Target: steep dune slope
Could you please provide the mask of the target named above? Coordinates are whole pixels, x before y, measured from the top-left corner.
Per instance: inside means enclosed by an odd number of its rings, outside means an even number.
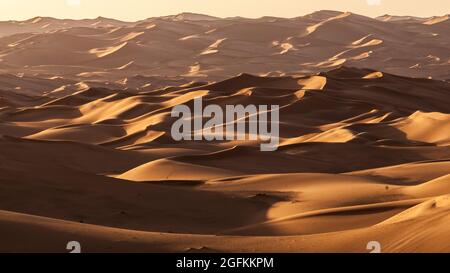
[[[123,251],[187,251],[191,249],[246,251],[254,244],[254,251],[365,251],[365,240],[380,240],[388,251],[430,251],[446,249],[440,240],[445,232],[445,221],[436,219],[447,215],[449,147],[447,129],[449,124],[450,84],[441,81],[407,78],[373,70],[342,67],[319,75],[279,77],[261,77],[245,74],[219,82],[190,84],[148,91],[111,89],[104,87],[92,87],[59,97],[57,93],[35,94],[23,97],[18,89],[11,89],[4,98],[1,113],[1,186],[2,229],[9,235],[12,227],[42,235],[57,232],[59,238],[47,244],[35,239],[35,251],[65,251],[56,244],[79,238],[90,251],[115,251],[111,244]],[[202,95],[206,104],[280,104],[280,149],[271,153],[260,152],[258,141],[174,141],[169,134],[174,119],[169,116],[171,108],[180,104],[192,105],[192,99]],[[8,81],[20,84],[45,86],[53,84],[52,80],[20,81],[10,77]],[[406,225],[410,233],[407,241],[398,244],[398,232]],[[430,238],[437,244],[425,243],[423,237],[432,233],[437,234]],[[218,242],[225,239],[233,243],[228,247],[219,246]],[[10,251],[31,250],[18,246],[11,246]],[[113,234],[122,237],[119,244]],[[136,78],[125,84],[135,84]],[[58,84],[69,83],[59,79]]]
[[[427,18],[385,16],[374,18],[334,11],[321,11],[295,18],[221,18],[191,13],[151,18],[137,22],[122,22],[111,19],[66,20],[38,17],[24,22],[0,22],[0,209],[0,252],[64,252],[67,241],[80,241],[85,252],[194,252],[198,251],[275,252],[367,252],[367,242],[379,241],[384,252],[416,252],[449,251],[450,83],[449,23],[448,16]],[[225,109],[227,105],[278,105],[279,135],[275,151],[261,152],[262,141],[245,132],[243,140],[174,140],[171,130],[176,118],[171,116],[172,108],[181,105],[194,109],[194,98],[202,97],[204,107],[212,105]],[[223,121],[209,127],[188,129],[186,136],[209,136],[220,131],[231,132],[225,125],[236,125],[237,121]],[[250,127],[250,119],[246,116],[244,124]],[[203,117],[198,119],[203,124],[210,119]]]
[[[84,73],[106,73],[111,77],[118,78],[135,74],[176,76],[185,75],[195,79],[207,77],[214,80],[222,79],[244,72],[262,75],[270,74],[277,75],[318,72],[333,69],[341,65],[367,67],[401,75],[442,79],[450,78],[448,71],[450,56],[448,35],[449,27],[448,16],[425,18],[395,18],[391,16],[371,18],[349,13],[321,11],[304,16],[289,19],[272,17],[263,17],[258,19],[236,18],[219,18],[187,13],[174,16],[158,17],[132,23],[103,18],[84,20],[63,20],[39,17],[23,22],[0,22],[0,51],[1,65],[12,71],[29,71],[52,74],[74,76]]]

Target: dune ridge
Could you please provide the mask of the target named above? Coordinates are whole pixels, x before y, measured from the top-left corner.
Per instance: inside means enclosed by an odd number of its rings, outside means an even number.
[[[25,21],[0,22],[0,208],[0,252],[65,252],[68,241],[79,240],[85,252],[370,252],[365,248],[369,241],[380,241],[383,252],[450,252],[450,246],[450,133],[450,49],[448,16],[427,18],[387,15],[375,18],[333,11],[321,11],[294,18],[222,18],[190,13],[146,19],[138,22],[126,22],[105,18],[72,20],[38,17]],[[204,105],[280,105],[280,139],[277,151],[261,152],[260,140],[206,141],[176,141],[171,137],[172,108],[182,104],[192,107],[196,97],[202,97]]]
[[[192,83],[152,90],[132,89],[123,90],[106,87],[89,87],[60,97],[58,92],[23,94],[17,90],[7,91],[0,114],[1,186],[15,191],[4,191],[1,197],[1,226],[9,238],[14,226],[21,226],[24,233],[36,232],[45,236],[56,232],[59,239],[46,244],[36,238],[34,251],[65,251],[56,247],[56,242],[72,234],[84,239],[90,251],[186,251],[199,248],[220,251],[248,251],[254,244],[254,251],[348,251],[365,252],[364,239],[380,239],[389,251],[397,252],[417,250],[426,252],[448,250],[442,236],[431,237],[437,244],[423,243],[426,234],[446,234],[444,215],[448,215],[448,173],[450,153],[447,127],[450,123],[450,84],[442,81],[407,78],[373,70],[342,67],[331,71],[309,76],[264,77],[244,74],[215,83]],[[258,143],[245,141],[199,142],[176,142],[170,136],[170,107],[190,102],[200,95],[208,102],[223,105],[230,103],[250,104],[276,103],[280,105],[281,133],[280,147],[277,151],[265,154],[257,148]],[[399,229],[411,231],[408,241],[400,245],[396,244]],[[9,251],[26,251],[30,248],[21,248],[8,239],[1,249]],[[421,226],[439,218],[432,228],[418,232]],[[228,248],[218,245],[222,238],[233,242]],[[31,83],[23,80],[16,83],[40,85],[40,79]],[[136,86],[136,79],[129,78],[126,84]],[[316,242],[328,241],[318,248]],[[107,248],[117,243],[119,248]],[[19,195],[28,202],[17,200]],[[60,79],[59,84],[68,84]]]
[[[126,22],[105,18],[78,20],[68,20],[40,17],[24,21],[14,21],[0,22],[0,72],[27,72],[27,74],[44,74],[59,75],[78,79],[84,73],[102,73],[115,80],[134,74],[175,77],[183,74],[195,80],[205,77],[215,81],[233,76],[244,71],[258,75],[289,75],[314,73],[333,69],[343,65],[361,68],[369,68],[405,76],[434,78],[443,80],[450,79],[448,37],[449,26],[448,15],[425,18],[387,16],[371,18],[347,12],[319,11],[308,15],[292,18],[263,17],[255,19],[237,17],[233,18],[219,18],[199,14],[185,13],[172,16],[156,17],[134,22]],[[194,66],[198,71],[192,74]]]

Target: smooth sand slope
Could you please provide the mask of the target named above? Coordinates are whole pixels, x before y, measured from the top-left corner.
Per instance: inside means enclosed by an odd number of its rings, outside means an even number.
[[[261,77],[245,74],[215,83],[192,83],[146,91],[136,89],[120,90],[103,87],[86,87],[65,96],[5,91],[0,112],[1,188],[0,194],[2,251],[65,251],[64,241],[80,240],[86,251],[293,251],[313,251],[366,252],[366,244],[373,240],[381,241],[384,251],[449,251],[449,230],[450,110],[450,84],[443,81],[407,78],[370,70],[343,67],[332,71],[309,76]],[[174,141],[170,136],[172,107],[179,104],[191,104],[195,96],[202,96],[207,104],[280,104],[280,149],[269,153],[259,151],[259,143],[253,141],[211,142]],[[35,79],[36,88],[45,82]]]
[[[257,19],[221,18],[187,13],[127,23],[105,18],[86,20],[64,20],[37,17],[23,22],[1,22],[0,28],[0,252],[66,252],[67,241],[80,241],[84,252],[367,252],[367,242],[380,241],[383,252],[450,252],[450,48],[448,16],[425,18],[390,16],[371,18],[349,13],[321,11],[292,19],[265,17]],[[260,152],[260,141],[174,141],[171,136],[171,108],[183,104],[193,107],[193,99],[201,96],[205,105],[280,105],[280,143],[277,151]]]
[[[94,78],[121,81],[132,75],[151,75],[167,77],[183,76],[195,80],[207,79],[220,80],[244,72],[260,75],[290,75],[302,73],[307,74],[330,70],[343,65],[364,68],[368,67],[378,70],[405,76],[430,77],[437,79],[450,79],[450,58],[449,43],[450,22],[448,15],[428,18],[385,16],[377,18],[370,18],[346,12],[319,11],[308,15],[294,18],[261,17],[257,19],[237,18],[220,18],[186,13],[173,16],[151,18],[136,22],[123,22],[106,18],[83,20],[64,20],[40,17],[21,22],[14,21],[0,22],[0,71],[8,73],[18,73],[66,76],[84,81]]]

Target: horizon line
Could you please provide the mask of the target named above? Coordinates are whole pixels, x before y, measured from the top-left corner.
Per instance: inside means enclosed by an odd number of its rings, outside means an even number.
[[[186,11],[175,14],[171,14],[156,16],[147,17],[133,21],[131,20],[124,20],[112,17],[108,17],[100,15],[96,17],[90,18],[65,18],[50,16],[39,16],[39,15],[22,20],[18,19],[0,20],[0,22],[24,22],[39,18],[44,18],[60,20],[72,20],[76,21],[87,20],[94,20],[102,18],[114,20],[126,23],[135,23],[155,18],[174,17],[185,14],[198,15],[207,17],[216,18],[219,20],[238,18],[255,20],[270,17],[268,18],[289,19],[294,19],[314,14],[320,12],[335,12],[343,14],[348,13],[368,18],[375,19],[385,16],[404,17],[408,17],[420,19],[428,19],[438,17],[450,16],[450,13],[445,13],[441,15],[426,16],[426,17],[410,15],[384,14],[373,17],[372,16],[364,15],[354,12],[349,11],[331,10],[323,9],[325,10],[319,10],[301,15],[296,16],[292,17],[285,17],[269,15],[265,15],[257,17],[248,17],[236,15],[237,16],[230,16],[224,17],[195,12]]]

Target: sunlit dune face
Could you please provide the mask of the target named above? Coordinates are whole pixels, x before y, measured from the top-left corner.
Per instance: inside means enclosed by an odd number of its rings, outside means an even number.
[[[233,253],[324,252],[450,252],[450,52],[449,15],[426,18],[388,15],[374,18],[358,14],[370,15],[414,8],[414,15],[431,12],[426,6],[403,7],[395,0],[301,1],[295,0],[232,0],[226,1],[186,0],[144,1],[78,0],[0,1],[0,16],[33,17],[27,20],[0,21],[0,252],[66,252],[72,248],[88,252],[229,252]],[[149,18],[153,15],[177,13],[186,9],[222,16],[242,15],[256,17],[269,14],[296,17],[227,18],[191,13]],[[427,0],[427,5],[443,6],[440,0]],[[319,9],[349,9],[345,12]],[[93,19],[66,20],[58,17]],[[130,19],[125,21],[100,16]]]

